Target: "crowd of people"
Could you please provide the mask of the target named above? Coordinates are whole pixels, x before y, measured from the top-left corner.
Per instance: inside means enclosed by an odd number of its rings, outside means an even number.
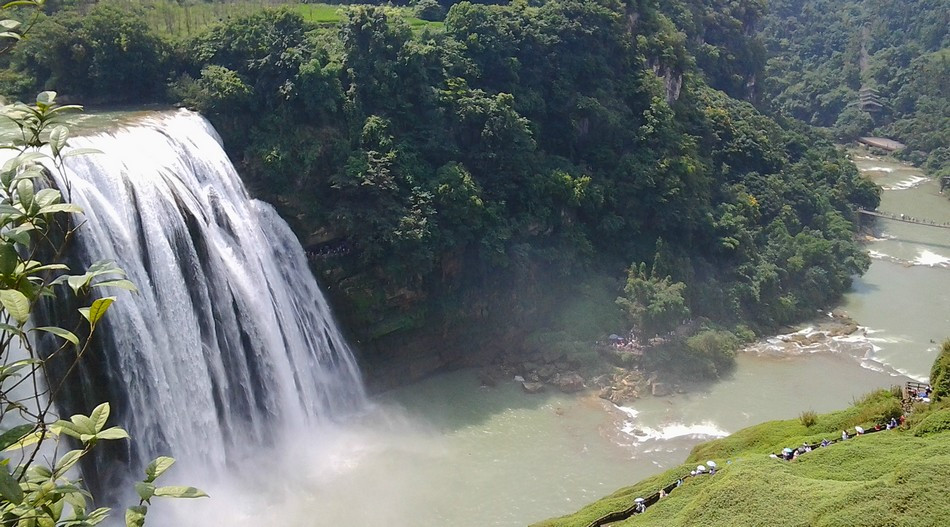
[[[785,447],[780,454],[772,453],[769,457],[790,461],[805,453],[819,448],[823,448],[835,443],[853,438],[858,436],[883,430],[890,430],[896,428],[904,423],[905,418],[902,414],[899,419],[892,417],[887,423],[881,424],[876,424],[872,429],[866,429],[860,426],[855,426],[855,430],[853,434],[849,434],[847,430],[842,430],[840,439],[829,440],[823,438],[819,443],[811,444],[806,442],[797,448]]]

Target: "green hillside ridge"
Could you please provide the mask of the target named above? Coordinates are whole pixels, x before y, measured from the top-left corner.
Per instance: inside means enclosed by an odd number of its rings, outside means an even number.
[[[919,404],[903,428],[861,436],[807,453],[790,462],[769,457],[769,453],[797,445],[835,439],[843,429],[853,430],[855,425],[870,427],[901,411],[899,390],[873,392],[845,410],[819,415],[811,428],[802,424],[803,419],[766,422],[697,446],[684,464],[620,490],[568,516],[537,523],[534,527],[583,527],[606,514],[628,508],[635,497],[649,495],[686,474],[699,463],[714,459],[721,468],[716,475],[687,478],[682,486],[640,514],[610,526],[641,525],[751,526],[756,525],[860,526],[901,525],[926,526],[945,525],[950,512],[950,405],[945,401],[931,405]]]

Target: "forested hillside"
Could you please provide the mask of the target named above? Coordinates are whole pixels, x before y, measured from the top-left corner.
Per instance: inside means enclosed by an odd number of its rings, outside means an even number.
[[[900,140],[908,145],[905,156],[937,175],[950,175],[950,31],[950,7],[945,0],[885,0],[863,1],[841,0],[778,0],[771,3],[760,32],[770,56],[762,85],[762,100],[775,110],[818,126],[832,127],[842,140],[874,133]],[[880,108],[871,112],[861,111],[859,103],[862,88],[873,94]]]
[[[449,363],[485,360],[468,354],[553,348],[571,354],[570,341],[587,342],[634,323],[647,335],[669,331],[688,317],[730,329],[742,324],[763,328],[791,322],[835,301],[869,262],[852,238],[855,207],[875,208],[878,192],[828,140],[796,121],[768,117],[737,97],[753,97],[762,82],[765,44],[754,32],[765,12],[761,3],[682,0],[675,2],[553,0],[530,5],[453,4],[442,22],[408,24],[405,10],[362,6],[340,8],[339,23],[309,22],[293,9],[269,10],[227,18],[186,34],[160,34],[148,11],[117,4],[58,6],[34,28],[38,37],[7,56],[4,90],[24,94],[50,85],[74,99],[105,103],[181,102],[209,116],[246,180],[259,197],[275,204],[317,256],[313,262],[367,360],[442,355],[415,370],[420,375]]]

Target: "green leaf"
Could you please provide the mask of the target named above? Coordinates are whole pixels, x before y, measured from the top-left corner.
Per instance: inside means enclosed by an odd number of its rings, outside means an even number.
[[[4,449],[4,452],[10,452],[18,450],[39,442],[40,438],[42,437],[48,437],[48,434],[44,436],[41,431],[35,431],[35,432],[28,434]]]
[[[67,278],[67,283],[72,290],[73,290],[74,294],[79,294],[79,292],[88,282],[92,278],[88,273],[81,275],[72,275]]]
[[[13,7],[20,6],[24,6],[39,7],[41,4],[35,0],[16,0],[3,4],[3,9],[9,9]]]
[[[58,190],[50,188],[44,188],[35,193],[34,202],[41,208],[48,205],[59,203],[61,198],[61,194]]]
[[[10,314],[14,319],[21,323],[26,322],[30,314],[30,303],[26,296],[18,290],[10,289],[4,289],[0,291],[0,303]]]
[[[206,493],[201,490],[194,487],[176,486],[165,486],[161,487],[156,487],[154,494],[156,496],[161,496],[179,498],[192,498],[209,497]]]
[[[4,29],[12,31],[17,29],[21,25],[19,21],[14,20],[10,19],[0,20],[0,27],[3,27]]]
[[[81,434],[94,435],[97,431],[95,428],[96,422],[90,417],[80,414],[71,416],[70,420],[75,430]]]
[[[69,267],[64,264],[50,264],[46,265],[32,266],[27,269],[29,274],[35,274],[42,271],[53,270],[69,270]],[[37,261],[33,263],[38,263]]]
[[[134,506],[127,509],[125,516],[126,527],[143,527],[145,523],[145,518],[147,511],[147,506]]]
[[[103,402],[92,411],[89,417],[93,424],[93,433],[99,433],[104,427],[110,414],[111,409],[108,402]]]
[[[80,311],[89,321],[92,326],[95,326],[98,321],[102,318],[109,307],[115,300],[115,297],[104,297],[93,302],[91,306],[84,311],[81,308]]]
[[[38,94],[36,98],[36,102],[38,106],[49,106],[54,104],[57,94],[57,92],[53,91],[45,91]]]
[[[71,332],[62,328],[56,327],[48,327],[38,327],[33,329],[36,331],[42,331],[53,334],[66,340],[77,346],[79,345],[79,340],[77,336]]]
[[[107,280],[99,282],[92,284],[92,287],[116,287],[134,292],[138,291],[135,285],[130,281],[126,279],[116,279],[114,280]]]
[[[96,434],[97,439],[105,440],[109,440],[128,439],[129,437],[128,433],[123,429],[119,427],[112,427]]]
[[[0,366],[0,382],[17,374],[18,371],[28,366],[34,365],[38,366],[42,364],[42,361],[38,359],[22,359],[22,360],[14,362],[5,366]],[[0,326],[4,326],[1,323]]]
[[[2,335],[2,332],[9,332],[13,333],[17,335],[24,335],[24,332],[18,328],[9,324],[0,323],[0,335]]]
[[[25,229],[21,226],[5,233],[6,237],[10,240],[25,246],[30,244],[30,229]]]
[[[87,148],[74,148],[62,154],[62,158],[84,155],[94,154],[98,154],[103,153],[102,151],[94,148]]]
[[[72,450],[63,455],[57,462],[54,468],[55,472],[61,474],[69,469],[77,463],[84,453],[84,450],[76,449],[77,450]]]
[[[4,243],[0,245],[0,276],[6,277],[11,275],[19,262],[19,257],[12,243]]]
[[[66,145],[69,134],[68,128],[62,125],[57,125],[50,133],[49,140],[49,144],[54,156],[59,156],[61,151]]]
[[[14,479],[8,471],[6,466],[0,466],[0,496],[12,503],[19,504],[22,502],[24,495],[19,483]]]
[[[5,203],[0,204],[0,214],[22,215],[22,210],[12,205]]]
[[[33,430],[34,426],[29,424],[24,424],[12,428],[0,435],[0,450],[2,450],[17,442]]]
[[[61,212],[83,214],[83,209],[78,205],[71,203],[58,203],[41,207],[38,213],[41,214],[49,214]]]
[[[19,199],[25,210],[29,211],[33,203],[34,193],[34,187],[33,183],[30,179],[24,178],[17,181],[17,192]]]
[[[147,502],[154,496],[156,495],[156,489],[155,485],[149,482],[136,482],[134,486],[136,491],[140,497],[141,500]]]
[[[169,468],[175,463],[175,459],[167,456],[161,456],[152,461],[145,470],[147,477],[147,481],[153,481],[159,477]]]

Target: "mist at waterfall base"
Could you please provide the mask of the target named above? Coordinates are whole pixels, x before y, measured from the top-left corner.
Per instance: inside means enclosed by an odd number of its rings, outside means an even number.
[[[896,302],[906,317],[921,316],[927,320],[906,335],[896,323],[869,327],[868,335],[806,349],[764,341],[756,353],[740,354],[736,371],[729,379],[668,398],[644,398],[620,409],[592,396],[525,395],[513,380],[483,389],[472,372],[447,373],[366,402],[351,355],[333,323],[296,240],[269,206],[249,199],[210,126],[197,115],[181,112],[138,119],[114,132],[75,141],[75,146],[91,146],[107,153],[79,159],[74,167],[73,198],[89,211],[81,242],[86,261],[115,257],[140,287],[139,295],[122,294],[110,313],[110,350],[104,363],[114,395],[129,406],[118,416],[138,447],[130,464],[137,475],[152,456],[169,454],[180,460],[161,483],[195,485],[210,493],[210,500],[153,500],[148,519],[152,527],[386,525],[390,527],[452,527],[519,526],[572,511],[623,486],[680,464],[695,444],[765,420],[796,417],[803,410],[827,411],[843,407],[869,390],[902,381],[898,370],[917,374],[932,356],[922,327],[946,322],[945,295],[930,286],[941,266],[909,267],[878,258],[845,303],[859,321]],[[930,191],[926,185],[899,185],[884,195]],[[923,247],[943,254],[939,240]]]

